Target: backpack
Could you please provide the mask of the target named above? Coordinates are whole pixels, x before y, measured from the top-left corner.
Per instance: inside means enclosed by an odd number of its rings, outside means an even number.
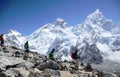
[[[24,46],[27,50],[29,47],[29,45],[27,41]]]
[[[77,51],[74,52],[73,51],[71,55],[72,59],[78,59],[79,58],[77,54]]]
[[[4,41],[2,40],[4,40],[4,36],[2,34],[0,37],[0,40]]]
[[[51,52],[49,55],[49,58],[53,60],[55,60],[54,53],[55,52]]]
[[[52,54],[50,52],[49,57],[50,59],[52,55]]]
[[[72,59],[75,59],[75,53],[72,53],[71,55]]]

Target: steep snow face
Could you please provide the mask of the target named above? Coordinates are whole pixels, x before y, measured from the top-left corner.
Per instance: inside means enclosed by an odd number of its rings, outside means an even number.
[[[101,51],[99,52],[104,52],[102,53],[95,54],[100,56],[100,58],[100,60],[97,60],[101,62],[102,57],[100,55],[102,54],[105,59],[107,53],[108,57],[106,58],[113,60],[112,55],[113,53],[115,53],[113,54],[118,53],[119,50],[120,52],[120,46],[119,44],[120,40],[117,39],[120,39],[119,34],[119,29],[118,25],[113,24],[112,20],[109,20],[104,17],[101,12],[97,9],[96,11],[88,16],[84,23],[79,25],[76,27],[75,28],[73,31],[75,34],[76,35],[78,36],[78,40],[76,46],[77,44],[78,50],[79,48],[81,52],[81,50],[84,52],[81,48],[81,46],[84,50],[86,45],[84,45],[83,41],[85,41],[89,44],[87,49],[89,49],[86,51],[92,52],[90,51],[91,49],[89,48],[92,43],[97,45],[97,48]],[[91,58],[93,58],[93,57],[88,54],[89,55],[86,55],[91,57],[86,57],[89,58],[89,59],[88,59],[84,61],[91,61],[89,60],[90,58],[91,60],[95,61],[92,59]],[[118,52],[114,52],[112,51],[116,51]],[[84,53],[84,54],[85,55],[87,52]],[[97,58],[96,56],[96,59],[98,59],[99,57]],[[116,55],[119,56],[120,56],[120,55]],[[111,31],[112,29],[112,33]],[[118,58],[117,59],[118,61]]]
[[[116,40],[118,42],[120,41],[115,39],[119,39],[119,29],[118,25],[113,24],[112,20],[109,20],[104,17],[101,12],[97,9],[94,13],[90,14],[82,25],[78,25],[79,35],[80,33],[79,37],[84,39],[85,40],[89,43],[98,43],[96,42],[104,43],[108,45],[109,45],[110,49],[111,47],[113,51],[114,50],[116,49],[118,50],[119,47],[117,46],[117,49],[116,46],[112,44],[114,44],[114,41],[116,44]],[[111,31],[112,29],[112,33]],[[75,32],[77,32],[76,30]]]
[[[19,48],[23,48],[23,43],[25,39],[25,37],[20,33],[15,30],[12,30],[8,31],[5,35],[5,44],[11,46],[15,46]]]
[[[120,24],[119,27],[115,28],[114,27],[111,31],[113,35],[120,35]]]
[[[71,60],[71,57],[70,57],[72,49],[70,48],[75,47],[77,38],[76,36],[60,36],[55,39],[55,40],[50,46],[47,53],[48,55],[54,47],[57,58],[62,58],[62,60],[66,60],[64,59],[69,60]]]
[[[78,27],[77,31],[79,31],[78,34],[79,32],[79,37],[85,39],[86,39],[87,42],[92,43],[90,42],[95,43],[98,41],[100,40],[98,39],[102,39],[106,33],[110,35],[112,34],[110,32],[103,29],[102,25],[105,21],[106,19],[105,18],[99,10],[97,9],[95,12],[89,15],[83,24],[76,26]]]
[[[41,28],[40,28],[33,33],[29,36],[28,35],[27,39],[31,45],[30,44],[30,49],[34,51],[36,51],[36,49],[39,53],[46,54],[48,50],[48,49],[55,40],[56,38],[60,38],[60,42],[61,40],[61,38],[68,38],[72,40],[71,41],[74,41],[74,36],[76,39],[76,37],[71,31],[71,26],[68,25],[63,19],[59,18],[53,23],[49,23],[44,26]],[[70,41],[70,40],[69,39],[68,43]]]
[[[28,35],[27,39],[29,42],[30,46],[30,50],[34,51],[38,51],[40,53],[45,54],[49,46],[53,41],[56,37],[55,35],[50,32],[50,30],[52,30],[54,28],[52,24],[46,24],[46,25],[41,28],[40,28],[33,33],[29,36]]]
[[[96,23],[100,24],[105,21],[105,17],[103,16],[102,12],[98,11],[100,10],[98,8],[96,11],[89,15],[88,14],[87,20],[93,21],[91,23],[95,24]]]
[[[96,11],[89,15],[88,16],[86,21],[84,22],[89,22],[89,24],[94,24],[100,26],[105,30],[107,31],[111,31],[113,28],[118,27],[119,27],[119,24],[114,24],[112,20],[111,19],[107,19],[103,16],[102,12],[98,11],[100,10],[98,8]]]

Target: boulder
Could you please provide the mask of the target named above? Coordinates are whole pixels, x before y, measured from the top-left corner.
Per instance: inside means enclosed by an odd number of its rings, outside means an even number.
[[[21,75],[20,72],[15,69],[11,68],[10,69],[4,72],[3,73],[8,77],[23,77],[22,73]]]
[[[19,57],[19,58],[23,56],[23,53],[19,51],[15,51],[17,52],[14,52],[13,56],[15,57]]]
[[[41,72],[40,70],[36,68],[32,68],[28,71],[30,71],[28,77],[44,77],[40,74],[42,74],[42,70]]]
[[[7,75],[5,73],[1,72],[0,73],[0,77],[7,77]]]
[[[5,68],[8,67],[8,68],[16,65],[25,61],[19,58],[12,57],[4,56],[0,56],[0,68],[3,70],[7,69]]]
[[[92,63],[99,64],[103,62],[103,58],[101,52],[100,54],[100,50],[97,48],[96,44],[90,44],[86,43],[86,44],[80,47],[79,50],[78,55],[80,56],[79,60],[86,63]]]
[[[38,68],[40,70],[48,69],[59,70],[61,69],[61,66],[55,62],[51,60],[48,61],[43,63],[42,63],[35,68]]]
[[[24,77],[28,77],[29,73],[29,70],[27,70],[23,67],[24,68],[20,67],[22,68],[14,68],[15,71],[19,72],[20,75]]]
[[[40,74],[42,73],[35,72],[33,73],[31,72],[28,77],[44,77]]]
[[[91,72],[92,70],[93,72],[93,69],[90,63],[87,63],[86,67],[85,65],[85,71]]]
[[[45,69],[42,73],[42,77],[60,77],[60,71],[56,70],[49,69]]]
[[[33,67],[35,65],[33,63],[25,61],[26,62],[19,63],[17,66],[17,68],[24,68],[28,70],[29,69]]]

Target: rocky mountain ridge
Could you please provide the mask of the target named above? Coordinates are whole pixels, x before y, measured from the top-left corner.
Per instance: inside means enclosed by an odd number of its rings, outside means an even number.
[[[107,65],[109,68],[105,68],[107,69],[111,68],[114,69],[114,71],[104,70],[101,71],[101,68],[99,71],[97,66],[100,66],[98,65],[95,66],[88,64],[87,65],[81,62],[79,62],[79,64],[75,65],[77,64],[73,61],[62,61],[58,59],[58,60],[53,61],[48,58],[44,55],[42,55],[36,52],[28,52],[28,53],[23,50],[17,48],[12,46],[8,47],[1,47],[0,50],[0,77],[82,77],[87,77],[104,76],[102,77],[111,76],[115,77],[117,76],[119,77],[120,75],[119,71],[120,71],[120,68],[119,70],[115,68],[119,68],[120,66],[120,64],[117,64],[116,62],[116,67],[109,67],[111,64],[108,66],[108,62]],[[77,67],[78,65],[78,69]]]

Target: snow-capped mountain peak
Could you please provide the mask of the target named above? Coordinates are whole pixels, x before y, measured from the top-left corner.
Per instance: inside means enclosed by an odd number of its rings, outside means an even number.
[[[65,22],[63,18],[58,18],[57,17],[56,22]]]
[[[58,18],[52,23],[45,24],[45,25],[35,31],[30,35],[26,37],[24,37],[18,32],[14,30],[10,30],[6,35],[5,33],[6,40],[9,45],[15,46],[21,48],[23,48],[23,45],[26,40],[28,40],[30,46],[30,50],[40,52],[38,53],[45,54],[51,51],[54,47],[56,50],[56,55],[63,57],[64,55],[64,58],[68,59],[68,56],[70,59],[70,55],[74,48],[78,48],[79,52],[82,52],[78,55],[83,58],[82,60],[90,58],[89,61],[95,62],[97,62],[92,60],[99,60],[99,58],[101,58],[100,62],[102,59],[101,55],[104,56],[109,55],[108,58],[109,58],[113,55],[110,53],[114,53],[113,50],[116,51],[120,51],[120,46],[119,44],[120,40],[116,40],[119,39],[120,39],[120,37],[116,36],[113,35],[115,34],[120,35],[119,31],[120,29],[116,26],[115,28],[113,23],[112,25],[112,21],[108,21],[103,15],[98,8],[96,11],[89,15],[88,16],[86,20],[81,24],[77,26],[72,26],[72,27],[67,24],[64,19],[60,18]],[[106,25],[110,26],[110,25],[114,28],[111,32],[111,29],[109,30],[106,29]],[[85,40],[88,44],[88,45],[83,42],[81,42]],[[94,56],[98,56],[99,54],[99,57],[92,57]],[[106,48],[101,48],[101,47],[105,47],[106,44]],[[100,50],[99,53],[96,51]],[[86,57],[86,56],[90,56],[87,58]],[[90,54],[86,54],[86,52],[88,53]],[[108,26],[107,28],[109,28]],[[98,47],[99,45],[100,47]],[[118,56],[120,56],[119,54]],[[87,61],[89,60],[85,60]],[[92,44],[94,45],[91,45]],[[85,51],[82,51],[83,50]],[[85,56],[82,56],[83,55]]]
[[[101,13],[99,9],[96,10],[96,11],[89,15],[88,14],[87,20],[90,20],[94,23],[101,21],[104,21],[105,19],[105,18],[102,13],[102,11]]]
[[[22,48],[22,45],[25,39],[25,38],[22,34],[15,30],[12,29],[10,30],[5,34],[5,40],[6,38],[5,43],[7,45],[9,45],[14,46],[20,48]]]
[[[7,32],[9,34],[18,35],[22,35],[22,34],[15,30],[12,29]]]
[[[63,18],[57,18],[54,24],[56,26],[58,26],[62,28],[68,27],[68,25]]]

